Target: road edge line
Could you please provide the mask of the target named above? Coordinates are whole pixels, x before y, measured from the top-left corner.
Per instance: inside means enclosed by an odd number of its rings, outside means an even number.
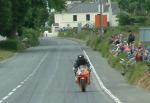
[[[113,94],[112,94],[110,90],[108,90],[98,75],[93,65],[90,60],[88,55],[87,54],[85,50],[82,50],[84,54],[89,62],[92,70],[94,74],[95,75],[97,80],[98,80],[99,85],[102,90],[104,90],[105,93],[110,96],[111,99],[114,100],[115,103],[124,103],[122,102],[121,102],[119,98],[118,98]]]

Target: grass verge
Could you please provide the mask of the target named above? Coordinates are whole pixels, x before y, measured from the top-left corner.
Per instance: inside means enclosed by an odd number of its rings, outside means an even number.
[[[0,61],[7,59],[13,56],[14,54],[14,52],[5,50],[0,50]]]

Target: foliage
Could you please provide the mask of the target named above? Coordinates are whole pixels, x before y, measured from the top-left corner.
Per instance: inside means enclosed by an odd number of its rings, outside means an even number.
[[[39,31],[31,28],[23,28],[23,32],[24,36],[23,37],[24,39],[23,40],[27,47],[30,46],[35,46],[39,44],[39,43],[38,39],[40,35],[38,34],[40,34]]]
[[[51,26],[54,22],[54,13],[51,13],[48,18],[48,26]],[[49,30],[49,27],[48,28]]]
[[[91,47],[95,50],[97,50],[97,47],[100,41],[97,35],[92,34],[88,37],[87,44],[87,45]]]
[[[145,16],[135,16],[130,14],[126,12],[121,12],[118,16],[119,20],[119,24],[122,25],[130,25],[137,24],[135,25],[139,24],[137,25],[142,25],[146,24],[146,22],[148,18]]]
[[[77,32],[77,28],[72,28],[74,29],[69,29],[65,31],[59,33],[59,36],[64,37],[72,37],[84,40],[87,40],[88,39],[88,35],[89,37],[90,35],[93,31],[89,30],[84,30],[84,29],[79,32]]]
[[[50,9],[54,9],[53,8],[57,10],[58,11],[62,11],[62,9],[65,9],[65,0],[48,0],[48,2]]]
[[[44,26],[46,21],[47,21],[49,14],[48,16],[48,12],[46,8],[46,2],[45,4],[42,0],[36,1],[32,0],[32,4],[31,2],[30,7],[28,10],[27,15],[25,19],[25,23],[24,26],[30,28],[34,28]]]
[[[139,16],[144,15],[148,15],[148,14],[150,11],[150,6],[149,8],[150,4],[150,1],[148,0],[119,0],[119,4],[120,8],[124,11],[128,11],[127,12],[132,14],[135,15],[141,15]]]
[[[1,0],[0,3],[0,35],[7,36],[9,38],[16,38],[18,33],[19,36],[23,35],[23,27],[32,28],[43,27],[48,18],[49,14],[48,13],[47,4],[46,0]],[[64,7],[65,9],[65,1],[63,0],[48,0],[50,8],[54,8],[59,11],[61,11]]]
[[[143,76],[143,75],[145,72],[147,68],[145,64],[146,63],[140,62],[142,63],[138,63],[132,68],[131,68],[127,74],[127,77],[130,83],[137,83],[135,82],[139,80],[138,79],[142,76]]]
[[[8,31],[7,37],[11,38],[16,36],[16,32],[17,33],[20,28],[21,30],[21,27],[24,23],[25,17],[30,4],[30,1],[28,0],[22,0],[24,1],[20,0],[11,0],[12,7],[11,10],[12,16],[11,14],[12,20],[11,24],[12,24]]]
[[[11,5],[12,7],[11,2],[10,0],[5,0],[7,1],[3,0],[0,0],[0,35],[4,35],[3,36],[7,35],[7,32],[8,30],[11,26],[11,20],[12,22],[11,14],[12,16],[11,9]]]
[[[130,25],[132,21],[129,14],[126,12],[121,12],[118,16],[119,20],[119,24],[122,25]]]
[[[118,15],[119,19],[120,25],[139,25],[143,26],[148,25],[150,24],[150,22],[147,23],[148,19],[149,19],[150,11],[150,1],[148,0],[120,0],[118,1],[119,5],[120,9],[121,9],[121,13]]]
[[[7,39],[9,40],[1,41],[0,42],[0,49],[7,50],[16,51],[20,51],[24,49],[25,49],[24,45],[25,44],[21,43],[22,42],[17,39]]]

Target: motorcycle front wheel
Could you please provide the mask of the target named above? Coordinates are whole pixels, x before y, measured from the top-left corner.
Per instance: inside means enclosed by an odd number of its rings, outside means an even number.
[[[81,91],[84,92],[86,91],[86,80],[81,79],[80,82],[81,87]]]

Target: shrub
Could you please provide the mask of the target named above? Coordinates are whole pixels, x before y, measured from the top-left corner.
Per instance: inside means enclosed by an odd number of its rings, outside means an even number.
[[[38,34],[40,34],[39,31],[31,28],[24,28],[23,30],[23,34],[24,34],[23,38],[27,38],[27,39],[26,43],[25,41],[26,45],[34,46],[39,44],[39,40],[38,39],[40,35]]]
[[[62,37],[71,37],[80,39],[84,40],[88,40],[88,36],[89,37],[92,32],[93,34],[93,31],[89,30],[84,30],[86,29],[79,31],[81,32],[77,32],[77,28],[72,28],[74,29],[69,29],[63,32],[59,32],[59,36]]]
[[[134,19],[135,19],[134,22],[136,23],[143,24],[141,25],[145,24],[145,23],[147,19],[147,17],[143,16],[135,16]]]
[[[0,49],[9,50],[16,51],[20,51],[24,49],[25,49],[25,48],[24,44],[20,41],[16,39],[7,39],[9,40],[1,41],[0,42]]]
[[[87,40],[87,45],[91,46],[94,50],[98,50],[98,48],[97,48],[100,42],[100,40],[98,36],[93,34],[89,36]]]
[[[126,12],[121,12],[118,16],[119,20],[119,24],[122,25],[130,25],[131,24],[131,20],[130,15]]]

